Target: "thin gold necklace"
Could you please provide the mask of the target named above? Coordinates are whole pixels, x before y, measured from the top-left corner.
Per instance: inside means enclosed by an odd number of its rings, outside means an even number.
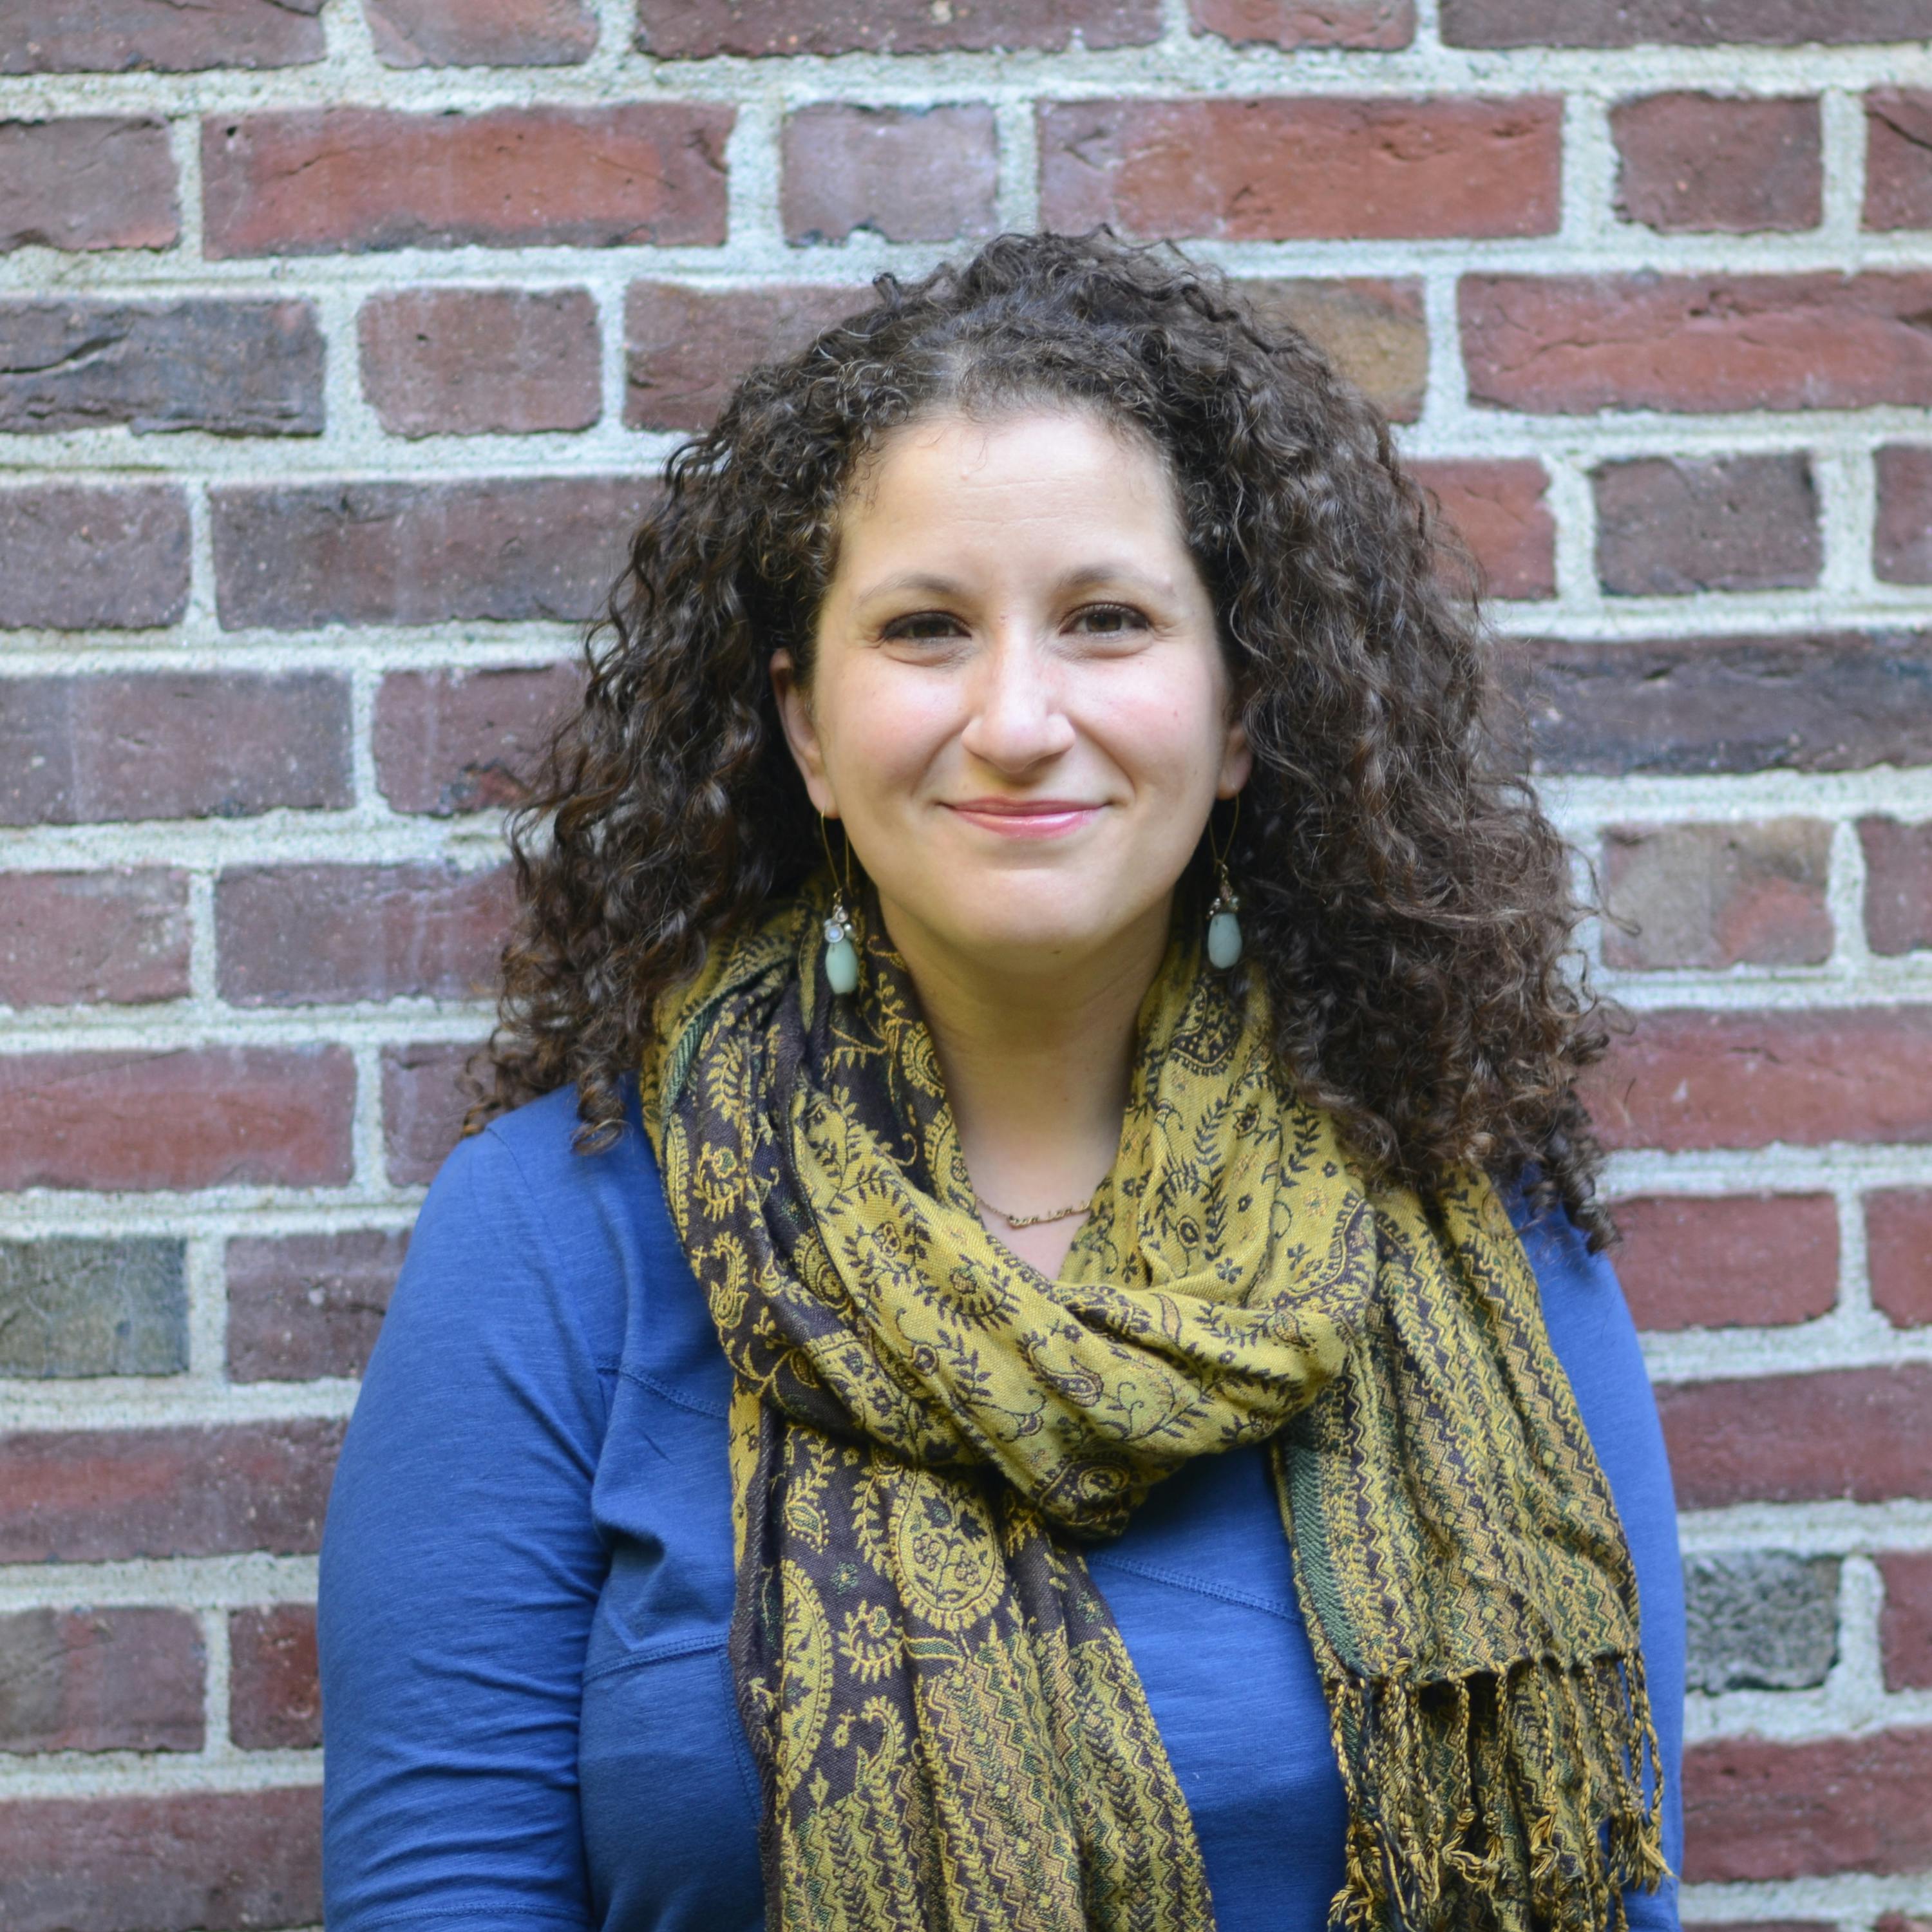
[[[980,1205],[998,1214],[1012,1228],[1017,1229],[1051,1223],[1089,1212],[1092,1198],[1054,1212],[1024,1216],[1016,1216],[993,1203],[975,1190],[975,1198]]]

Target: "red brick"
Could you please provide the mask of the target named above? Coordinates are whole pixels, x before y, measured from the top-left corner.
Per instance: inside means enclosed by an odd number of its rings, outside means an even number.
[[[1340,374],[1357,386],[1393,422],[1413,422],[1419,416],[1426,380],[1428,346],[1420,286],[1414,282],[1365,278],[1250,278],[1234,281],[1232,289],[1250,305],[1264,327],[1296,328],[1320,348]]]
[[[1932,1688],[1932,1552],[1883,1555],[1876,1560],[1883,1582],[1884,1599],[1880,1621],[1880,1642],[1886,1688],[1890,1690]]]
[[[782,217],[787,240],[796,243],[842,241],[861,227],[896,242],[939,241],[990,235],[997,225],[994,202],[998,174],[997,132],[993,110],[982,105],[902,110],[819,103],[788,116],[782,136]]]
[[[136,673],[0,682],[0,824],[250,816],[278,808],[311,809],[346,806],[352,796],[348,690],[341,678],[317,672],[272,677],[252,674]]]
[[[1779,1141],[1800,1144],[1932,1141],[1932,1006],[1900,1006],[1778,1012],[1654,1011],[1639,1016],[1634,1032],[1589,1078],[1596,1125],[1609,1145],[1669,1149],[1761,1146]]]
[[[598,36],[596,15],[586,0],[363,0],[363,10],[380,60],[392,68],[551,66],[580,63],[594,51]]]
[[[1923,229],[1932,225],[1932,92],[1886,88],[1874,90],[1865,98],[1867,140],[1865,192],[1862,219],[1868,230]]]
[[[220,992],[238,1006],[332,1004],[402,998],[476,998],[494,991],[499,955],[509,925],[514,899],[508,868],[464,872],[447,863],[386,866],[311,865],[238,868],[224,872],[216,885],[215,916]]]
[[[1684,1759],[1685,1851],[1683,1876],[1691,1883],[1782,1880],[1843,1873],[1887,1874],[1918,1870],[1932,1861],[1932,1807],[1925,1804],[1925,1789],[1932,1779],[1932,1726],[1789,1744],[1745,1736],[1692,1745]]]
[[[1443,0],[1441,32],[1448,45],[1484,47],[1531,46],[1623,47],[1647,42],[1701,46],[1736,44],[1784,46],[1920,40],[1932,29],[1925,0]]]
[[[231,1741],[245,1750],[318,1748],[322,1742],[314,1606],[308,1604],[279,1604],[230,1613]]]
[[[1903,1328],[1932,1325],[1932,1189],[1877,1191],[1865,1197],[1868,1270],[1873,1300],[1882,1312]]]
[[[1914,1364],[1899,1366],[1839,1370],[1664,1386],[1657,1392],[1678,1504],[1686,1509],[1718,1508],[1748,1502],[1794,1502],[1839,1498],[1862,1502],[1932,1498],[1932,1365]]]
[[[316,1551],[342,1429],[340,1422],[310,1420],[232,1425],[23,1432],[2,1438],[9,1480],[0,1495],[0,1562],[83,1562],[264,1551],[282,1555]]]
[[[605,107],[507,108],[473,113],[413,114],[382,109],[345,107],[208,118],[202,128],[206,253],[211,258],[454,246],[718,244],[726,238],[724,145],[735,112],[728,106],[656,102]]]
[[[1042,222],[1051,227],[1080,230],[1104,220],[1125,235],[1244,239],[1510,236],[1552,232],[1558,223],[1562,106],[1550,97],[1514,99],[1359,100],[1292,98],[1048,103],[1039,110]]]
[[[135,629],[173,623],[184,613],[189,590],[190,527],[186,495],[172,486],[97,487],[50,483],[0,489],[0,626],[80,629]]]
[[[1545,501],[1548,478],[1541,464],[1532,459],[1446,459],[1412,463],[1411,474],[1437,496],[1443,515],[1472,551],[1487,595],[1528,600],[1555,595],[1555,523]]]
[[[1660,1331],[1685,1328],[1780,1325],[1814,1319],[1829,1312],[1837,1300],[1840,1241],[1835,1204],[1830,1196],[1758,1196],[1724,1198],[1642,1197],[1618,1202],[1613,1210],[1622,1240],[1615,1252],[1615,1264],[1628,1301],[1640,1328]]]
[[[199,0],[191,7],[173,0],[10,0],[0,14],[0,73],[160,71],[184,72],[220,68],[255,69],[302,64],[321,60],[326,50],[319,0]]]
[[[1413,41],[1415,23],[1414,0],[1190,0],[1190,18],[1196,34],[1210,34],[1238,43],[1262,42],[1286,47],[1334,46],[1388,50],[1405,47]]]
[[[1471,399],[1492,406],[1550,413],[1582,413],[1606,409],[1700,412],[1851,408],[1932,402],[1932,340],[1919,320],[1932,306],[1932,273],[1664,275],[1648,272],[1627,277],[1477,275],[1464,278],[1460,297]]]
[[[1647,458],[1605,464],[1592,475],[1598,517],[1597,566],[1602,588],[1614,595],[1684,595],[1711,590],[1742,591],[1814,584],[1823,561],[1817,500],[1808,458],[1794,453],[1711,458]]]
[[[828,55],[863,50],[905,54],[998,48],[1056,50],[1067,47],[1076,32],[1087,50],[1151,43],[1160,34],[1159,0],[949,0],[943,8],[928,0],[638,0],[636,44],[640,50],[666,58],[712,57],[715,56]]]
[[[1893,956],[1932,946],[1932,824],[1909,826],[1888,818],[1870,818],[1860,820],[1858,827],[1866,866],[1864,916],[1868,941],[1874,952]]]
[[[1621,159],[1616,202],[1620,214],[1660,232],[1752,232],[1800,230],[1815,227],[1822,218],[1820,114],[1817,100],[1805,98],[1724,98],[1694,92],[1657,94],[1619,104],[1610,112],[1611,130]]]
[[[382,1096],[387,1177],[396,1185],[424,1184],[434,1178],[443,1160],[458,1141],[470,1098],[461,1084],[465,1065],[475,1047],[434,1042],[386,1048],[382,1056]]]
[[[379,788],[393,810],[442,816],[512,806],[523,800],[551,730],[581,694],[581,677],[575,664],[563,663],[526,669],[391,673],[377,692],[372,736]]]
[[[153,1797],[15,1799],[0,1808],[0,1868],[8,1873],[8,1932],[166,1932],[190,1926],[206,1932],[242,1932],[320,1922],[320,1785],[233,1792],[200,1792]]]
[[[190,429],[230,435],[320,435],[324,426],[322,339],[310,304],[195,299],[160,304],[110,302],[0,302],[0,432],[46,432],[126,424],[135,434]]]
[[[140,1004],[182,997],[188,993],[190,941],[186,874],[173,871],[114,867],[96,872],[0,873],[0,1002],[14,1006]]]
[[[231,1239],[226,1246],[228,1370],[237,1382],[358,1376],[366,1365],[408,1244],[406,1233],[356,1228],[336,1233]]]
[[[356,1082],[353,1060],[343,1047],[208,1047],[158,1052],[47,1052],[0,1056],[0,1188],[52,1187],[116,1190],[178,1190],[248,1184],[294,1186],[341,1186],[352,1174],[350,1130]]]
[[[421,289],[380,294],[364,304],[358,320],[363,388],[386,431],[406,436],[584,429],[601,415],[601,355],[596,303],[587,290]]]
[[[205,1654],[196,1618],[181,1610],[153,1608],[32,1610],[0,1617],[0,1751],[200,1750],[202,1747]]]
[[[1778,965],[1817,964],[1830,958],[1834,934],[1826,898],[1832,834],[1828,824],[1800,818],[1750,824],[1610,828],[1604,842],[1608,909],[1613,920],[1633,922],[1635,932],[1606,921],[1603,940],[1606,963],[1625,970],[1678,968],[1725,968],[1739,963]]]
[[[302,629],[331,623],[416,625],[460,620],[580,622],[600,608],[622,567],[631,538],[651,498],[652,485],[641,478],[565,476],[420,482],[381,482],[216,488],[211,493],[218,610],[224,628]]]
[[[1882,580],[1916,584],[1932,583],[1932,448],[1890,445],[1874,453],[1877,500],[1874,547],[1874,571]]]
[[[177,177],[166,122],[151,117],[75,117],[49,122],[0,121],[0,254],[32,244],[71,251],[117,248],[165,249],[179,238]]]

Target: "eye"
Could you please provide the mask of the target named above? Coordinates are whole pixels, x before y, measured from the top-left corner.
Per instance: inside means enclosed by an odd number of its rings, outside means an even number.
[[[1075,627],[1092,634],[1115,634],[1148,628],[1147,615],[1133,607],[1120,604],[1103,603],[1084,606],[1074,614],[1072,621]]]
[[[962,628],[958,617],[942,610],[916,612],[894,619],[884,626],[880,634],[884,638],[898,640],[925,641],[957,636]]]

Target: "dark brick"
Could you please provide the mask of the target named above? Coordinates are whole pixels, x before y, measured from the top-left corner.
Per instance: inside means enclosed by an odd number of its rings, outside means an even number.
[[[787,239],[794,243],[842,242],[857,229],[868,228],[892,242],[939,241],[990,235],[996,226],[997,130],[993,110],[981,105],[897,110],[824,102],[788,115],[782,136],[782,219]]]
[[[329,1004],[418,997],[477,998],[494,989],[499,953],[508,932],[514,898],[508,868],[464,872],[446,863],[388,866],[310,865],[241,868],[224,872],[216,885],[215,916],[220,988],[223,998],[240,1006]]]
[[[116,248],[165,249],[179,238],[177,177],[165,122],[151,117],[76,117],[46,122],[0,121],[0,254],[32,244],[70,251]]]
[[[1609,829],[1604,845],[1608,911],[1635,930],[1606,921],[1603,942],[1606,963],[1617,969],[1726,968],[1739,963],[1778,965],[1817,964],[1830,958],[1834,929],[1826,900],[1832,830],[1825,822],[1793,818],[1754,823]]]
[[[44,432],[126,424],[135,434],[196,429],[230,435],[318,435],[324,428],[322,339],[310,304],[194,299],[159,305],[98,302],[0,302],[0,431]]]
[[[228,1370],[237,1382],[358,1376],[368,1361],[406,1248],[406,1233],[356,1228],[340,1233],[231,1239],[226,1246]]]
[[[1304,334],[1393,422],[1413,422],[1419,416],[1426,380],[1429,341],[1419,284],[1366,278],[1252,278],[1232,284],[1264,327],[1286,326]]]
[[[200,1792],[152,1797],[14,1799],[0,1808],[0,1868],[8,1872],[8,1932],[168,1932],[190,1926],[206,1932],[242,1932],[320,1923],[322,1913],[320,1862],[321,1786],[316,1785],[230,1792]]]
[[[1932,583],[1932,448],[1890,445],[1874,453],[1877,500],[1874,547],[1874,572],[1882,580],[1916,584]]]
[[[352,1174],[351,1127],[356,1081],[353,1058],[343,1047],[208,1047],[158,1052],[45,1052],[0,1056],[0,1189],[41,1187],[113,1190],[179,1190],[250,1184],[298,1187],[344,1185]]]
[[[596,15],[586,0],[363,0],[363,9],[380,60],[392,68],[554,66],[580,63],[595,50],[598,33]]]
[[[1877,1561],[1885,1589],[1880,1622],[1880,1640],[1886,1689],[1892,1690],[1932,1688],[1932,1552],[1882,1555]]]
[[[1282,98],[1048,102],[1038,109],[1042,223],[1078,231],[1104,220],[1125,235],[1242,239],[1522,236],[1553,232],[1560,217],[1561,104],[1552,98],[1395,100]]]
[[[1237,43],[1261,42],[1286,47],[1334,46],[1388,50],[1406,47],[1413,41],[1415,23],[1414,0],[1190,0],[1190,16],[1195,33],[1214,34]]]
[[[0,1242],[0,1375],[47,1377],[171,1375],[187,1369],[189,1360],[184,1243],[177,1238],[50,1237],[30,1242]]]
[[[227,674],[152,673],[0,680],[0,824],[250,816],[278,808],[313,809],[346,806],[351,800],[349,701],[346,682],[332,674],[304,673],[278,677],[233,671]]]
[[[1534,460],[1438,459],[1411,463],[1411,474],[1438,499],[1442,514],[1473,555],[1486,595],[1514,598],[1544,598],[1555,594],[1555,523],[1546,502],[1548,478],[1540,463]]]
[[[1910,826],[1888,818],[1869,818],[1859,820],[1858,829],[1866,866],[1864,918],[1870,949],[1882,955],[1896,956],[1932,946],[1932,824]]]
[[[314,1606],[306,1604],[280,1604],[230,1612],[230,1737],[237,1746],[248,1750],[317,1748],[322,1743]]]
[[[33,1610],[0,1616],[0,1752],[140,1750],[196,1751],[202,1748],[205,1652],[196,1618],[177,1609],[118,1608]]]
[[[1838,1288],[1839,1233],[1835,1202],[1829,1195],[1760,1196],[1736,1197],[1642,1196],[1616,1202],[1614,1215],[1622,1239],[1614,1254],[1616,1271],[1638,1327],[1649,1330],[1786,1324],[1816,1318],[1835,1306]]]
[[[1624,277],[1474,275],[1463,278],[1460,298],[1471,400],[1497,408],[1550,413],[1644,410],[1702,413],[1750,410],[1844,409],[1932,403],[1932,338],[1922,319],[1932,306],[1932,274],[1920,273],[1665,275],[1648,271]]]
[[[14,872],[0,874],[0,1002],[14,1006],[143,1004],[185,996],[189,991],[190,936],[187,874],[177,871],[110,866],[98,872]]]
[[[726,238],[724,148],[735,110],[725,106],[652,102],[601,107],[506,108],[473,113],[408,113],[378,108],[342,107],[208,118],[202,129],[206,253],[211,258],[458,246],[718,244]]]
[[[1932,636],[1923,632],[1697,639],[1680,642],[1535,644],[1506,654],[1524,673],[1528,718],[1538,765],[1541,770],[1598,773],[1857,770],[1887,764],[1908,766],[1932,763]]]
[[[1803,230],[1816,226],[1822,218],[1820,110],[1814,98],[1726,98],[1693,92],[1657,94],[1618,104],[1610,112],[1611,130],[1621,158],[1616,203],[1620,214],[1660,232],[1752,232]]]
[[[1932,1365],[1915,1364],[1898,1366],[1830,1370],[1665,1386],[1657,1394],[1680,1508],[1719,1508],[1745,1502],[1795,1502],[1841,1498],[1863,1503],[1932,1497],[1932,1432],[1924,1424],[1932,1404]]]
[[[1886,88],[1874,90],[1865,98],[1867,141],[1865,190],[1862,220],[1868,230],[1922,229],[1932,225],[1932,92]]]
[[[307,64],[322,59],[326,41],[319,16],[322,0],[198,0],[191,6],[172,0],[10,0],[0,14],[0,73],[160,71],[186,72],[221,68],[256,69]]]
[[[1597,568],[1604,590],[1621,595],[1686,595],[1702,591],[1742,591],[1814,584],[1823,561],[1816,496],[1808,457],[1795,453],[1727,458],[1640,459],[1604,464],[1592,476],[1598,516]]]
[[[526,669],[396,672],[385,676],[377,693],[372,735],[379,788],[395,811],[442,816],[512,806],[524,799],[551,729],[581,696],[581,678],[575,664],[562,663]]]
[[[437,482],[381,482],[220,487],[211,491],[218,608],[224,628],[302,629],[331,623],[412,625],[457,620],[582,622],[601,605],[623,565],[631,537],[651,498],[652,485],[639,479],[572,476]]]
[[[382,1095],[386,1170],[391,1183],[400,1186],[426,1184],[434,1178],[442,1162],[460,1137],[462,1122],[470,1100],[461,1082],[465,1064],[474,1048],[466,1046],[433,1042],[385,1048],[382,1056]]]
[[[1932,32],[1932,8],[1925,0],[1442,0],[1442,33],[1448,45],[1468,46],[1630,46],[1647,42],[1702,46],[1736,44],[1784,46],[1918,41]]]
[[[174,623],[185,611],[190,584],[190,522],[184,491],[170,485],[107,486],[38,484],[0,490],[0,626],[65,630],[142,628]]]
[[[1865,1197],[1868,1270],[1873,1300],[1881,1312],[1903,1328],[1932,1325],[1932,1190],[1903,1189],[1876,1192]]]
[[[1690,1558],[1684,1564],[1689,1688],[1713,1694],[1740,1689],[1792,1690],[1822,1684],[1836,1658],[1839,1563],[1833,1558],[1802,1558],[1785,1552],[1762,1550]]]
[[[581,430],[597,422],[602,407],[601,354],[596,304],[587,290],[419,289],[381,293],[364,304],[358,320],[363,387],[386,431],[404,436]]]
[[[864,50],[905,54],[998,48],[1059,50],[1067,47],[1076,34],[1087,50],[1152,43],[1160,36],[1159,0],[949,0],[943,8],[920,0],[638,0],[636,45],[663,59],[720,56],[830,55]]]

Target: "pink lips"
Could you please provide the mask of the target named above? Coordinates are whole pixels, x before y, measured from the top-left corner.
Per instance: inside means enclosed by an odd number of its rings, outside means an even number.
[[[1064,835],[1093,820],[1102,808],[1083,801],[1048,798],[1020,800],[989,797],[970,800],[949,804],[948,809],[1001,837],[1018,839],[1046,839]]]

